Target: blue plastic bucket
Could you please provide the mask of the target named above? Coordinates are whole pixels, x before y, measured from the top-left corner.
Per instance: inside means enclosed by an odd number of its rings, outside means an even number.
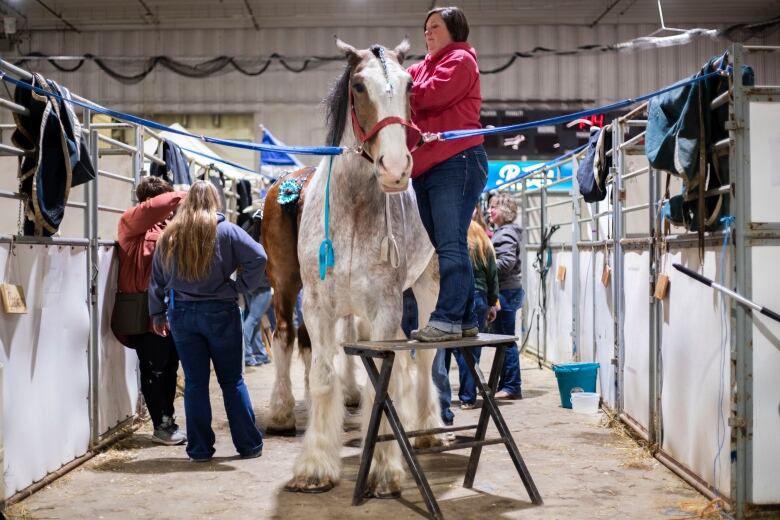
[[[562,407],[572,409],[571,398],[571,391],[576,388],[580,391],[589,392],[596,392],[597,373],[599,367],[599,363],[570,363],[559,365],[553,365],[553,369],[557,380],[561,401]]]

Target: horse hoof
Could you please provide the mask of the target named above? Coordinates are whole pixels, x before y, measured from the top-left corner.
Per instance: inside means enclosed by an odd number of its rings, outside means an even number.
[[[320,478],[307,476],[297,476],[292,479],[286,484],[284,489],[289,492],[310,493],[323,493],[331,490],[335,485],[334,481],[331,478],[327,477]]]
[[[444,445],[444,441],[438,436],[434,435],[423,435],[415,438],[414,445],[415,448],[421,449],[440,446]]]
[[[389,499],[395,499],[400,498],[402,493],[399,479],[394,479],[390,482],[381,485],[377,485],[370,487],[366,494],[366,498]]]
[[[295,427],[277,427],[267,426],[265,432],[267,435],[285,437],[294,437],[297,435],[297,431]]]

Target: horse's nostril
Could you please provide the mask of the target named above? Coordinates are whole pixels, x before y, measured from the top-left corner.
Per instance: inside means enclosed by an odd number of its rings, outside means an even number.
[[[395,183],[397,185],[398,185],[402,182],[400,180],[396,180]]]

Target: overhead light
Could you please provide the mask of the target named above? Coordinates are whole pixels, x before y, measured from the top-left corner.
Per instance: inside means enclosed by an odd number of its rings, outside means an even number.
[[[4,16],[3,19],[3,30],[6,35],[11,35],[16,33],[16,18],[9,16]]]

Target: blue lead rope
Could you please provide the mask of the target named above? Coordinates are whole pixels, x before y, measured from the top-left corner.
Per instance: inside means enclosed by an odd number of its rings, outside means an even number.
[[[332,242],[329,237],[329,216],[330,210],[329,197],[332,168],[333,156],[330,156],[328,173],[325,190],[324,215],[324,239],[321,244],[319,252],[319,272],[321,280],[325,280],[328,269],[334,268],[334,250]]]
[[[701,76],[690,78],[656,91],[634,98],[629,98],[599,107],[565,115],[534,121],[501,127],[464,130],[457,130],[441,132],[440,140],[449,140],[484,135],[498,134],[526,130],[543,126],[549,126],[558,125],[589,116],[596,115],[627,107],[637,103],[645,101],[657,96],[676,89],[705,80],[717,75],[730,74],[731,66],[727,68],[722,68]]]
[[[72,99],[65,99],[56,93],[44,91],[44,90],[0,72],[0,77],[5,81],[34,92],[40,95],[54,98],[113,118],[160,131],[164,131],[189,137],[217,145],[259,151],[281,152],[302,155],[337,155],[342,154],[344,150],[339,147],[310,147],[282,146],[240,141],[210,137],[205,135],[199,135],[167,126],[157,122],[129,114],[113,110],[88,102]]]

